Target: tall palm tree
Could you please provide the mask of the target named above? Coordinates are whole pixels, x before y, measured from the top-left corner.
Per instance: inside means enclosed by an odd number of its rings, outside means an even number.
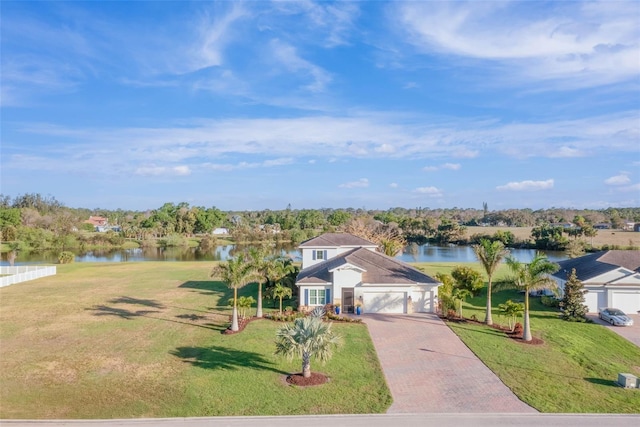
[[[333,348],[339,344],[340,338],[331,331],[331,323],[326,323],[322,321],[321,317],[311,316],[296,319],[293,324],[286,324],[276,332],[276,349],[275,354],[287,356],[290,360],[296,357],[302,357],[302,369],[303,377],[308,378],[311,376],[311,358],[314,357],[324,363],[331,357]]]
[[[256,274],[252,266],[245,258],[243,254],[224,262],[215,266],[211,272],[211,277],[219,279],[226,283],[228,287],[233,289],[234,295],[233,300],[232,322],[231,331],[239,331],[238,318],[237,299],[237,293],[238,289],[243,287],[255,280]]]
[[[267,272],[270,267],[270,262],[266,257],[266,253],[267,251],[265,246],[255,248],[251,248],[248,254],[249,258],[249,262],[254,270],[257,281],[258,289],[258,296],[256,317],[260,318],[263,317],[263,308],[262,304],[263,300],[262,295],[262,281],[267,278]]]
[[[509,253],[502,242],[497,240],[493,242],[487,239],[481,239],[479,244],[473,246],[474,253],[482,265],[488,277],[485,323],[488,325],[493,325],[492,316],[492,305],[491,301],[492,287],[492,282],[493,276],[498,266],[504,257],[508,255]]]
[[[529,316],[529,292],[534,290],[551,289],[557,288],[557,283],[549,276],[559,269],[558,265],[549,261],[545,254],[537,253],[533,260],[529,263],[522,263],[510,256],[506,258],[506,262],[512,275],[498,286],[501,288],[513,288],[518,289],[524,292],[525,299],[524,304],[524,322],[523,341],[532,341]]]

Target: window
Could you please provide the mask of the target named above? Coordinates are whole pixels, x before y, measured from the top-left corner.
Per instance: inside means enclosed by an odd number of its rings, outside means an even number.
[[[325,290],[323,289],[320,290],[316,289],[312,289],[310,290],[309,291],[309,305],[324,305],[325,303]]]
[[[326,251],[322,250],[316,250],[314,254],[314,259],[317,260],[324,260]]]

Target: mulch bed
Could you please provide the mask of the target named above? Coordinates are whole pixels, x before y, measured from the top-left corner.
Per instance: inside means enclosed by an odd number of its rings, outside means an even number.
[[[302,373],[291,374],[286,377],[286,381],[288,384],[303,387],[315,386],[324,384],[328,382],[330,378],[323,374],[315,372],[312,372],[310,378],[304,378]]]
[[[253,316],[254,317],[249,317],[242,319],[238,319],[238,324],[239,328],[238,331],[232,331],[230,326],[226,329],[222,331],[222,334],[227,335],[235,334],[243,331],[246,326],[251,322],[255,320],[261,320],[265,318],[260,318]],[[231,318],[229,320],[231,323]]]

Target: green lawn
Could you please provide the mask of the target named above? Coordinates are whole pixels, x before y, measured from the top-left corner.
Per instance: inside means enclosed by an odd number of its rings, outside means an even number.
[[[208,279],[211,263],[187,262],[104,263],[82,263],[58,266],[58,275],[0,289],[0,418],[87,418],[176,417],[219,415],[257,415],[384,412],[391,403],[391,398],[365,325],[335,323],[334,328],[343,338],[343,345],[325,366],[312,362],[312,370],[326,373],[332,380],[323,386],[303,389],[284,384],[285,374],[300,371],[300,361],[289,362],[273,355],[275,332],[279,325],[268,320],[254,321],[240,335],[222,335],[230,313],[227,302],[232,293],[222,284]],[[256,286],[243,289],[242,295],[256,293]]]
[[[640,376],[640,348],[602,326],[594,323],[574,323],[560,320],[557,310],[543,306],[538,298],[531,298],[531,326],[534,337],[541,338],[545,344],[532,345],[508,338],[501,332],[485,326],[472,323],[449,323],[449,325],[462,340],[520,399],[542,412],[581,413],[640,413],[640,389],[624,389],[616,385],[618,373],[625,372]],[[468,301],[464,308],[465,317],[476,315],[479,320],[484,319],[485,296],[480,296]],[[522,301],[524,295],[515,291],[503,291],[493,295],[492,301],[495,306],[509,299]],[[506,324],[506,320],[494,309],[494,322]]]

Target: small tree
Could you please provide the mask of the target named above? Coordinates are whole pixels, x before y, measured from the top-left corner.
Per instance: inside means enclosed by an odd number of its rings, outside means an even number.
[[[239,331],[237,307],[237,293],[238,289],[243,287],[254,280],[256,273],[251,264],[245,260],[244,255],[242,253],[234,259],[230,259],[226,262],[220,263],[213,268],[211,272],[211,277],[222,280],[229,288],[233,289],[233,305],[231,331]]]
[[[513,332],[517,318],[517,316],[522,315],[524,311],[524,304],[515,302],[509,299],[503,304],[499,304],[498,308],[501,314],[507,317],[510,330]]]
[[[290,288],[286,287],[279,283],[269,289],[269,293],[272,298],[279,298],[279,311],[282,315],[282,302],[285,297],[291,298],[292,294],[292,290]]]
[[[454,286],[454,280],[451,276],[444,273],[437,273],[435,276],[436,280],[442,283],[442,286],[438,286],[438,298],[441,314],[445,317],[450,310],[455,310],[455,300],[452,294]]]
[[[584,304],[585,300],[585,295],[588,291],[584,289],[584,287],[581,281],[577,279],[576,270],[572,269],[571,273],[567,275],[568,279],[564,286],[564,295],[560,307],[564,309],[562,316],[561,316],[564,320],[577,322],[585,322],[588,310],[588,306]]]
[[[462,304],[468,297],[474,295],[467,289],[458,287],[453,289],[452,296],[455,301],[457,301],[458,315],[461,320],[463,317]]]
[[[237,299],[237,305],[240,319],[245,319],[247,312],[256,301],[252,296],[242,296]],[[229,300],[228,305],[232,307],[234,302],[233,298]]]
[[[296,319],[293,324],[286,324],[276,332],[276,349],[275,354],[285,356],[291,360],[295,357],[300,357],[302,360],[302,369],[303,377],[308,378],[311,376],[311,358],[314,357],[323,363],[327,361],[332,355],[332,350],[340,343],[340,338],[331,331],[331,323],[326,323],[322,321],[321,317],[313,316]]]

